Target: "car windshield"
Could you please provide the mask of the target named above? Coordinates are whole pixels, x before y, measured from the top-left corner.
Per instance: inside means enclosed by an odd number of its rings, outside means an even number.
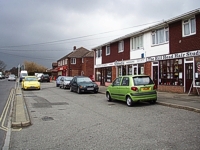
[[[34,77],[29,77],[25,78],[25,81],[38,81],[38,79]]]
[[[85,77],[80,77],[82,78],[77,78],[77,82],[91,82],[93,81],[89,78]]]
[[[25,73],[21,73],[21,76],[27,76],[29,74]]]
[[[47,74],[42,75],[45,77],[49,77],[49,75]]]
[[[148,76],[136,76],[138,77],[133,77],[134,86],[135,84],[136,86],[139,85],[143,85],[154,84],[150,77]]]
[[[66,81],[70,81],[74,78],[72,77],[65,77],[64,80]]]

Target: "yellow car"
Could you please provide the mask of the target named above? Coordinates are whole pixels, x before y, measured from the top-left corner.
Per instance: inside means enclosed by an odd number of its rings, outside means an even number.
[[[35,89],[40,90],[40,82],[39,82],[37,77],[35,76],[26,76],[22,81],[21,83],[22,87],[22,89],[26,90],[29,89]]]

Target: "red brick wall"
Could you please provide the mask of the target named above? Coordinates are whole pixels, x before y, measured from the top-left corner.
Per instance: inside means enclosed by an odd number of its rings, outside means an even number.
[[[70,59],[69,57],[68,62],[68,68],[69,66],[68,71],[68,76],[74,76],[81,75],[82,65],[82,58],[76,58],[76,64],[71,64]]]
[[[84,72],[84,76],[88,76],[88,77],[92,75],[94,75],[94,58],[92,57],[87,57],[85,58],[84,59],[84,63],[82,63],[82,69]]]
[[[158,85],[158,89],[156,90],[160,91],[165,92],[180,93],[184,93],[184,87],[182,86],[170,86],[162,85]]]
[[[122,59],[125,60],[129,60],[130,58],[130,38],[126,39],[124,39],[124,51],[119,53],[118,52],[118,42],[117,42],[110,44],[110,55],[107,55],[106,57],[106,46],[103,46],[102,49],[102,64],[106,63],[115,62],[116,60],[121,61]]]
[[[196,18],[196,34],[194,35],[189,36],[185,37],[182,37],[182,21],[180,21],[173,23],[169,25],[169,38],[170,42],[169,43],[170,49],[170,53],[176,53],[189,51],[194,50],[199,50],[200,48],[200,15],[197,15]]]
[[[149,75],[151,78],[151,62],[146,62],[144,65],[144,73],[145,75]]]

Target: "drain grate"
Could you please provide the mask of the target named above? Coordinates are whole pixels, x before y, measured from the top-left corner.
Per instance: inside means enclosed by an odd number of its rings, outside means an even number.
[[[48,121],[55,120],[51,117],[46,116],[41,119],[44,121]]]

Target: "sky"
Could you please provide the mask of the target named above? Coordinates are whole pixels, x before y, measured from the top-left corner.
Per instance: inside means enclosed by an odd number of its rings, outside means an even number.
[[[23,65],[24,61],[34,62],[48,68],[52,68],[52,64],[72,51],[74,46],[76,46],[76,48],[83,47],[89,50],[93,48],[125,35],[153,25],[193,10],[200,8],[200,4],[199,0],[117,0],[0,0],[0,58],[6,65],[6,69],[8,70],[19,65]]]

